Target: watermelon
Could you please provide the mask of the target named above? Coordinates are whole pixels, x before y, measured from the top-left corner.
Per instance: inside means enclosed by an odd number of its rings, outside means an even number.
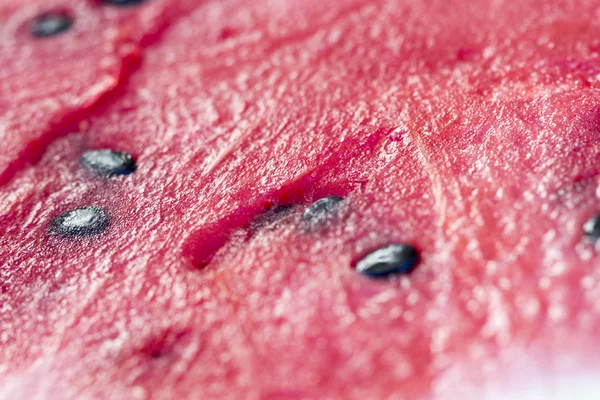
[[[6,1],[0,8],[2,31],[0,102],[3,147],[0,154],[0,398],[5,399],[464,399],[594,399],[597,392],[600,272],[600,27],[596,24],[598,1],[378,0],[263,0],[36,2]]]
[[[55,138],[80,129],[79,125],[102,99],[109,101],[112,95],[116,94],[139,63],[142,48],[157,40],[170,22],[190,8],[189,0],[181,1],[176,4],[163,0],[156,0],[142,7],[123,7],[127,1],[97,1],[71,2],[63,0],[30,0],[24,6],[23,2],[10,0],[0,3],[0,22],[2,26],[2,42],[0,46],[0,60],[3,66],[0,76],[0,138],[4,144],[0,159],[0,184],[4,183],[23,167],[39,160],[45,149]]]

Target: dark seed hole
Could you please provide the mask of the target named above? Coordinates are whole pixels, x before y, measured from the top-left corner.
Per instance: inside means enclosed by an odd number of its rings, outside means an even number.
[[[150,349],[148,353],[151,359],[158,359],[164,357],[169,354],[169,350],[171,349],[163,348],[157,348],[153,349]]]
[[[265,211],[261,214],[256,217],[250,224],[250,234],[256,231],[263,229],[267,227],[275,227],[278,221],[279,221],[292,213],[294,206],[289,204],[275,204],[267,207]]]
[[[167,330],[160,332],[155,336],[149,337],[141,349],[142,354],[151,359],[156,360],[173,356],[177,351],[179,346],[184,345],[185,337],[188,333],[187,329],[176,331],[168,328]]]
[[[70,16],[65,12],[47,12],[40,15],[34,19],[31,25],[31,32],[35,37],[44,38],[54,36],[64,32],[70,29],[74,22],[71,16]]]

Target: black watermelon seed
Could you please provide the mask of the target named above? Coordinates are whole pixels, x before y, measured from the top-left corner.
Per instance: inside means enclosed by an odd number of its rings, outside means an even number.
[[[101,0],[104,4],[116,6],[131,6],[143,3],[147,0]]]
[[[80,159],[81,164],[88,169],[100,175],[107,177],[111,177],[117,175],[125,175],[130,174],[136,170],[136,165],[135,161],[131,155],[127,153],[110,150],[95,150],[85,152]]]
[[[72,210],[54,218],[51,223],[50,229],[51,233],[67,237],[77,237],[94,235],[102,233],[109,224],[109,218],[107,213],[101,208],[94,206],[89,206]]]
[[[404,274],[409,273],[414,269],[417,264],[419,259],[419,255],[417,251],[413,246],[406,244],[390,244],[390,245],[377,249],[366,256],[356,264],[356,270],[361,273],[371,277],[380,278],[395,274]]]
[[[322,221],[331,215],[333,211],[337,208],[344,199],[338,196],[330,196],[321,199],[315,202],[305,210],[302,216],[302,221],[318,222]]]
[[[59,12],[48,12],[43,14],[42,14],[33,20],[31,27],[31,33],[38,38],[42,38],[54,36],[67,31],[73,24],[73,19],[65,13]]]
[[[584,232],[586,236],[590,239],[594,241],[600,240],[600,214],[599,214],[589,219],[584,225]]]

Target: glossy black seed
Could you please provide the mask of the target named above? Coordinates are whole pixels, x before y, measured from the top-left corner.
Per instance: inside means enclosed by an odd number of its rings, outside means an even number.
[[[65,13],[57,12],[49,12],[41,15],[34,19],[31,26],[31,33],[38,38],[42,38],[54,36],[67,31],[73,24],[73,19]]]
[[[321,221],[331,215],[331,214],[340,204],[344,199],[338,196],[330,196],[321,199],[315,202],[305,210],[302,216],[302,220],[307,221],[317,222]]]
[[[103,4],[118,6],[131,6],[143,3],[147,0],[101,0]]]
[[[92,151],[87,151],[81,156],[80,161],[83,166],[97,174],[107,177],[111,177],[117,175],[125,175],[130,174],[136,170],[136,165],[135,161],[131,155],[127,153],[110,150],[94,150]]]
[[[413,246],[406,244],[390,244],[390,245],[380,248],[370,253],[356,264],[357,271],[368,276],[377,278],[384,277],[395,274],[403,274],[411,272],[417,264],[419,259],[419,255],[417,251]]]
[[[54,218],[51,223],[50,229],[51,233],[67,237],[77,237],[94,235],[102,233],[106,229],[109,224],[109,218],[107,213],[101,208],[94,206],[89,206],[72,210]]]
[[[584,225],[584,232],[586,236],[590,239],[594,241],[600,240],[600,214],[599,214],[589,219]]]

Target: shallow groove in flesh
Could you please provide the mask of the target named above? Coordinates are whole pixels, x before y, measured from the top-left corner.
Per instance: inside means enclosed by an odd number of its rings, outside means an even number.
[[[374,154],[381,145],[389,132],[387,129],[379,129],[360,140],[349,139],[323,152],[323,160],[319,167],[299,177],[281,188],[248,200],[245,204],[240,204],[232,214],[204,226],[199,230],[191,234],[183,247],[182,253],[185,259],[189,259],[194,268],[201,268],[207,266],[222,247],[226,245],[234,233],[239,230],[247,230],[245,235],[246,239],[250,238],[254,232],[287,215],[295,205],[307,206],[320,199],[332,195],[346,197],[353,190],[368,182],[368,178],[359,182],[343,177],[344,163],[338,160]],[[337,172],[342,178],[327,181],[327,177],[335,177]]]
[[[31,141],[21,153],[17,155],[4,171],[0,172],[0,188],[8,182],[22,169],[38,162],[50,145],[57,139],[65,135],[80,131],[82,124],[88,119],[102,114],[109,105],[117,101],[125,92],[131,77],[143,66],[143,53],[154,45],[159,44],[161,39],[178,20],[186,15],[186,11],[191,6],[185,1],[185,5],[178,9],[165,12],[166,17],[160,19],[158,24],[140,38],[138,44],[127,43],[127,46],[132,46],[136,49],[129,48],[129,53],[123,56],[118,76],[113,85],[90,103],[78,109],[70,110],[65,114],[60,116],[58,120],[52,121],[45,132],[36,139]],[[204,3],[201,2],[194,7],[199,7]]]

